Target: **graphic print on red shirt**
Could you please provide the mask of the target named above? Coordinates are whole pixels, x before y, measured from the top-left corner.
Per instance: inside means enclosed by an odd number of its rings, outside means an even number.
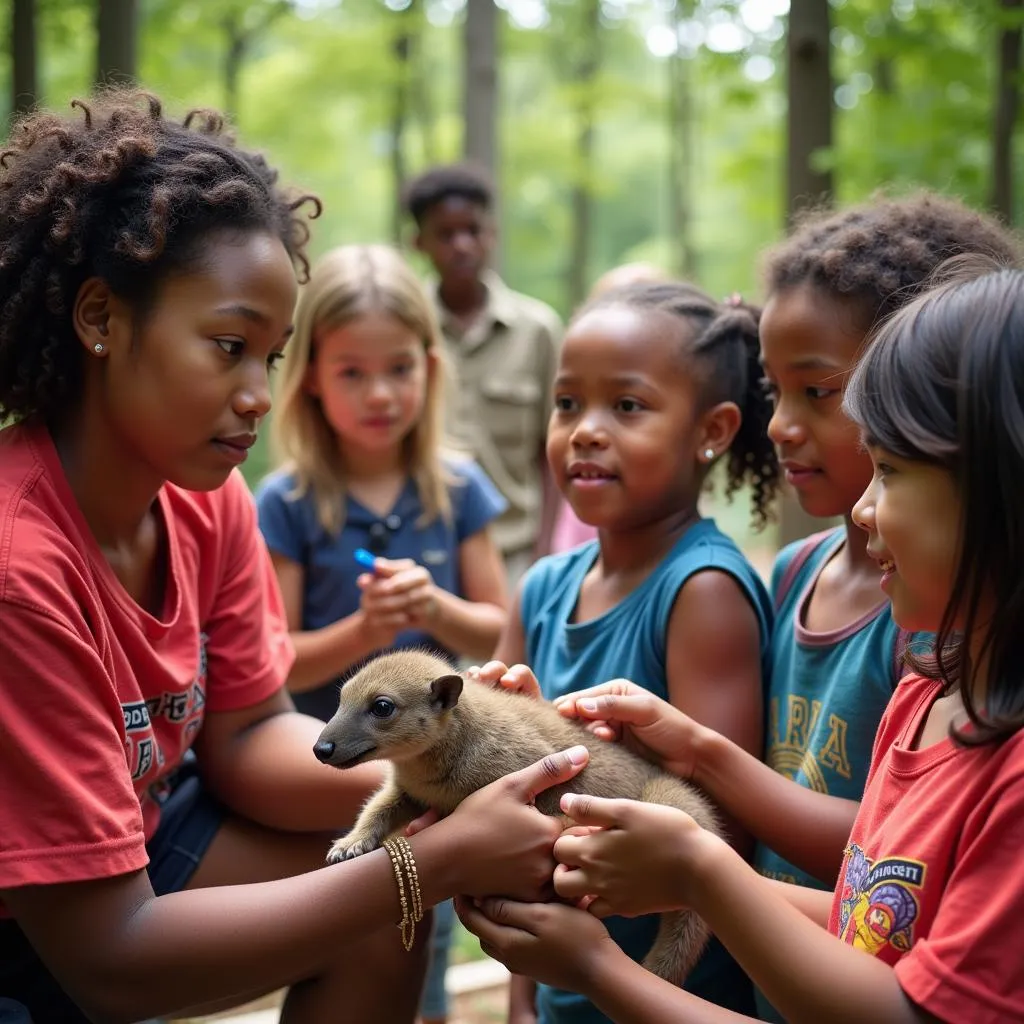
[[[924,882],[926,866],[919,862],[897,857],[884,857],[874,865],[854,843],[846,851],[845,868],[840,887],[839,935],[846,943],[876,954],[882,945],[890,942],[899,952],[908,952],[913,943],[912,929],[919,914],[918,894]]]

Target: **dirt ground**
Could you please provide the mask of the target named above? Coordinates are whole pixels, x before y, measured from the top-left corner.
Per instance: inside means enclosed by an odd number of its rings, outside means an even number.
[[[504,1024],[507,1014],[508,998],[507,983],[487,989],[454,997],[450,1001],[450,1014],[447,1024]],[[275,994],[243,1007],[237,1008],[228,1013],[195,1021],[179,1021],[174,1024],[205,1024],[216,1020],[220,1024],[228,1024],[233,1016],[280,1005],[281,994]]]
[[[497,987],[457,997],[452,1000],[451,1014],[448,1024],[504,1024],[507,1016],[508,998],[507,984]]]

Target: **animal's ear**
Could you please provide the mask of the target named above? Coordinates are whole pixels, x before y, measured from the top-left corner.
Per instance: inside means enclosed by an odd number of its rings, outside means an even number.
[[[457,704],[463,688],[463,680],[461,676],[454,674],[440,676],[432,682],[430,687],[431,703],[437,710],[448,710]]]

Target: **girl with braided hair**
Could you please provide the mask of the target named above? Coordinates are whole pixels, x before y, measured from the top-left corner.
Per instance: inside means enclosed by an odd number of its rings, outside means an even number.
[[[727,736],[756,758],[761,752],[763,681],[771,618],[769,599],[760,578],[735,544],[697,510],[711,467],[724,462],[727,494],[749,482],[756,521],[764,523],[777,483],[777,465],[765,429],[772,408],[762,388],[758,352],[758,311],[740,302],[719,304],[690,284],[647,282],[604,293],[583,307],[569,327],[562,347],[547,438],[548,459],[556,484],[580,520],[598,528],[598,539],[572,551],[540,560],[524,577],[494,660],[478,670],[482,681],[535,692],[552,700],[599,679],[628,675],[650,691]],[[582,996],[517,978],[513,983],[511,1020],[550,1023],[605,1020]],[[719,946],[713,944],[688,978],[687,987],[721,1004],[749,1010],[752,996],[748,982]],[[641,960],[654,939],[656,918],[612,921],[611,936],[634,957]],[[735,845],[749,854],[748,837],[733,829]]]
[[[348,826],[382,778],[373,766],[340,773],[320,765],[311,752],[323,723],[296,713],[284,685],[293,659],[281,602],[248,491],[238,471],[270,406],[269,376],[291,333],[297,274],[306,274],[304,207],[317,201],[285,191],[264,159],[236,147],[216,113],[168,118],[155,98],[112,92],[66,118],[39,112],[17,125],[0,164],[0,422],[0,548],[0,1006],[38,1024],[207,1013],[289,985],[284,1017],[291,1021],[413,1021],[422,976],[424,942],[404,953],[396,925],[412,899],[413,914],[459,892],[540,891],[552,871],[551,846],[559,827],[530,805],[536,791],[573,775],[586,760],[577,750],[514,776],[409,841],[410,859],[392,863],[385,850],[345,865],[323,867],[331,835]]]

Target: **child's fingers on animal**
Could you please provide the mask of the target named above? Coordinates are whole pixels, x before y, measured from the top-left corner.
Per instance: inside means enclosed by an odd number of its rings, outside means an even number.
[[[478,675],[477,681],[481,682],[487,685],[494,686],[498,685],[500,680],[509,670],[508,666],[499,661],[489,661],[477,669]]]
[[[576,707],[576,703],[574,695],[569,695],[556,698],[552,701],[553,706],[565,717],[570,718],[575,718],[579,717]]]
[[[556,706],[560,708],[575,709],[578,701],[582,699],[603,697],[609,695],[622,696],[643,695],[649,692],[626,678],[617,678],[597,685],[573,692],[558,698],[555,702]]]
[[[622,739],[623,732],[621,725],[617,723],[611,723],[601,720],[587,723],[585,727],[586,731],[605,742],[616,742]]]
[[[611,722],[601,719],[580,722],[585,729],[597,738],[607,742],[618,741],[622,735],[622,726],[616,722]],[[557,711],[564,717],[571,719],[580,719],[581,717],[577,710],[575,702],[566,698],[560,698],[552,703]]]
[[[625,723],[642,726],[654,724],[661,716],[664,709],[659,706],[659,699],[650,693],[618,694],[609,693],[592,697],[581,697],[576,700],[575,707],[578,715],[586,719]]]
[[[564,814],[578,824],[600,826],[605,828],[621,826],[628,817],[631,801],[593,797],[587,794],[567,793],[561,796],[560,807]]]
[[[582,837],[590,835],[603,830],[600,826],[573,825],[564,829],[562,833],[563,836],[571,836]]]
[[[542,696],[539,682],[530,668],[524,665],[514,665],[498,680],[502,688],[528,696],[538,698]]]
[[[598,887],[590,874],[583,868],[570,868],[560,864],[554,875],[554,890],[560,899],[576,902],[578,906],[585,903],[581,908],[587,910],[592,916],[605,917],[622,912],[614,909],[607,900],[594,894],[594,889]]]
[[[570,900],[577,909],[587,910],[598,897],[590,893],[584,893],[583,895],[567,896],[560,891],[563,886],[563,882],[566,876],[580,876],[584,873],[579,869],[572,868],[560,863],[556,863],[552,878],[553,887],[556,894],[561,899]],[[581,879],[574,880],[570,877],[569,882],[570,886],[583,884]]]
[[[596,887],[592,879],[588,875],[585,867],[580,866],[580,859],[576,857],[570,857],[564,861],[557,854],[559,863],[552,877],[556,894],[562,899],[581,899],[585,896],[593,896]],[[558,843],[564,842],[560,839]]]
[[[585,746],[579,745],[554,754],[548,755],[526,768],[504,777],[505,785],[524,796],[531,803],[539,793],[555,785],[570,780],[584,768],[589,760],[589,752]]]

